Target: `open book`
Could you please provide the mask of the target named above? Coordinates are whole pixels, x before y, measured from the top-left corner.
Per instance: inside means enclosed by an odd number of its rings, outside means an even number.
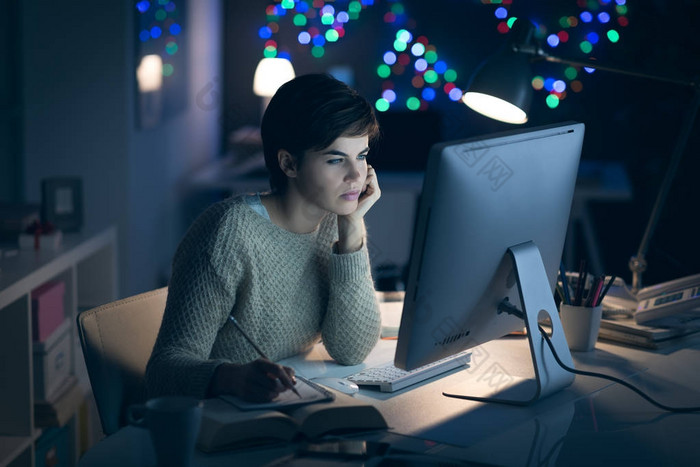
[[[387,428],[386,420],[374,406],[357,400],[350,396],[334,391],[332,400],[307,404],[258,410],[243,410],[220,398],[209,399],[204,402],[201,426],[197,446],[201,450],[205,452],[254,446],[278,442],[287,442],[299,438],[313,439],[329,433],[378,430]]]

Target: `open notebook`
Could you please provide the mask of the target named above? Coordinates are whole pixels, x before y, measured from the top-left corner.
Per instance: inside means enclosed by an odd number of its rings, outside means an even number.
[[[334,400],[334,394],[320,386],[298,375],[296,377],[297,383],[295,387],[299,393],[299,396],[290,390],[283,391],[274,399],[268,402],[261,403],[249,402],[232,395],[223,395],[219,397],[242,410],[281,409],[295,407],[312,403],[330,401]]]

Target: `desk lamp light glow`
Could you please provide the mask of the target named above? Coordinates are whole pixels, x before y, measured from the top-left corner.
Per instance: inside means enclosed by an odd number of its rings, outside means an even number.
[[[511,38],[500,52],[480,66],[475,73],[463,97],[463,102],[474,110],[488,117],[508,123],[521,124],[526,122],[532,93],[529,59],[534,59],[585,67],[644,78],[693,88],[694,96],[688,109],[678,136],[667,171],[659,191],[637,253],[629,260],[629,268],[632,273],[632,290],[635,292],[642,288],[642,274],[647,268],[645,257],[650,241],[655,229],[694,124],[700,103],[700,82],[644,73],[615,67],[606,66],[595,61],[575,60],[556,57],[545,52],[534,39],[534,24],[520,20],[514,23]]]
[[[254,93],[262,98],[261,109],[261,119],[270,101],[280,86],[289,81],[295,77],[295,72],[292,64],[289,60],[282,58],[265,57],[259,62],[256,68],[254,76],[253,89]]]

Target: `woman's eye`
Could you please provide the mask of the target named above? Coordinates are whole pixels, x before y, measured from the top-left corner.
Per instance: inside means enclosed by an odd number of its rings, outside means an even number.
[[[358,154],[358,159],[361,160],[365,160],[367,158],[367,154],[360,154],[359,156]]]
[[[337,164],[343,161],[343,159],[341,158],[335,158],[337,159],[332,159],[327,161],[328,164]]]

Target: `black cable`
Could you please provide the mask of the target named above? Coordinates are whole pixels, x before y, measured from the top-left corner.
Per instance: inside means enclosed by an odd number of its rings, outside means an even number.
[[[554,346],[545,330],[540,326],[538,325],[540,332],[547,343],[557,363],[565,370],[575,374],[600,378],[609,380],[622,385],[633,391],[652,404],[664,410],[672,412],[683,413],[697,412],[700,411],[700,407],[670,407],[656,401],[631,384],[621,379],[611,376],[599,373],[589,372],[568,367],[568,366],[561,361],[554,348]]]

